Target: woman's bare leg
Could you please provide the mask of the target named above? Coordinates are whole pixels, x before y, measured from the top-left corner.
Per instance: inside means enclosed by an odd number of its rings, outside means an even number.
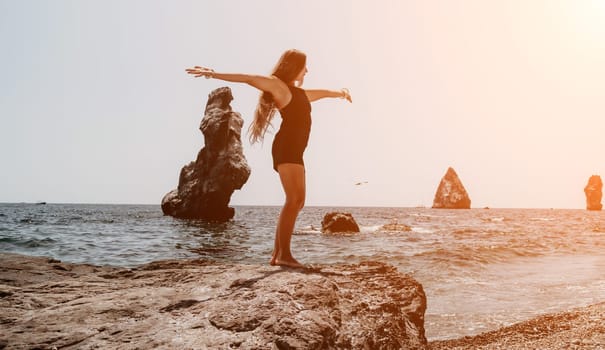
[[[305,171],[303,166],[299,164],[287,163],[279,165],[277,168],[285,194],[285,202],[280,214],[276,230],[274,249],[270,263],[272,265],[276,265],[294,267],[304,267],[292,256],[291,249],[291,239],[297,216],[304,205],[305,197]]]

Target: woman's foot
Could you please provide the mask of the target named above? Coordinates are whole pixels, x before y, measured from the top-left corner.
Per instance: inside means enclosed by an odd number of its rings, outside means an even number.
[[[278,252],[277,250],[274,250],[271,257],[269,264],[272,266],[276,266],[276,264]]]
[[[287,259],[280,259],[276,258],[271,260],[270,264],[275,266],[279,266],[293,268],[305,268],[305,265],[302,264],[292,257],[291,257]]]

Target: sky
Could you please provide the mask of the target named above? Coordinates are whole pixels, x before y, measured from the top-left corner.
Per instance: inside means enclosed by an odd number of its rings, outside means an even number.
[[[259,92],[250,86],[188,76],[184,69],[198,64],[222,72],[269,74],[283,50],[298,48],[308,55],[305,88],[350,89],[353,104],[335,98],[314,102],[311,138],[305,156],[308,206],[431,206],[439,181],[451,165],[457,172],[472,201],[472,207],[515,208],[585,208],[584,187],[592,174],[605,176],[605,0],[413,1],[230,0],[218,1],[88,0],[0,0],[0,202],[26,202],[159,204],[163,196],[177,186],[180,169],[195,158],[204,141],[199,126],[209,92],[226,85],[234,92],[233,109],[243,116],[245,132],[252,119]],[[263,144],[251,145],[244,136],[244,153],[253,172],[244,187],[232,195],[232,205],[281,205],[285,197],[271,163],[271,142],[279,124],[279,116]]]

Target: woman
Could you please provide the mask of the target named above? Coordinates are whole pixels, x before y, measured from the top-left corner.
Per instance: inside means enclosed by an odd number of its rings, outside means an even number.
[[[282,122],[279,130],[275,136],[272,148],[273,166],[278,173],[285,193],[285,202],[280,214],[276,230],[274,250],[269,264],[298,268],[305,267],[292,256],[290,245],[297,215],[304,206],[305,196],[305,174],[303,154],[308,142],[311,124],[311,108],[310,103],[323,98],[342,98],[352,102],[351,96],[346,88],[339,91],[325,90],[305,90],[301,89],[307,71],[305,54],[297,50],[288,50],[282,55],[270,76],[243,74],[220,73],[208,68],[198,66],[185,70],[196,77],[212,78],[232,82],[245,83],[262,91],[249,132],[251,143],[261,141],[276,111],[279,110],[282,117]]]

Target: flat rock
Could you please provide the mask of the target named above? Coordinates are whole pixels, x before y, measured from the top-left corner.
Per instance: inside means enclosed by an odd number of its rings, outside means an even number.
[[[0,297],[1,317],[0,344],[9,349],[107,349],[333,349],[426,349],[427,343],[424,333],[424,318],[426,299],[422,286],[410,277],[383,263],[368,262],[352,265],[323,265],[298,270],[269,266],[230,264],[226,265],[202,260],[173,260],[156,262],[130,269],[69,264],[50,259],[0,253]]]

